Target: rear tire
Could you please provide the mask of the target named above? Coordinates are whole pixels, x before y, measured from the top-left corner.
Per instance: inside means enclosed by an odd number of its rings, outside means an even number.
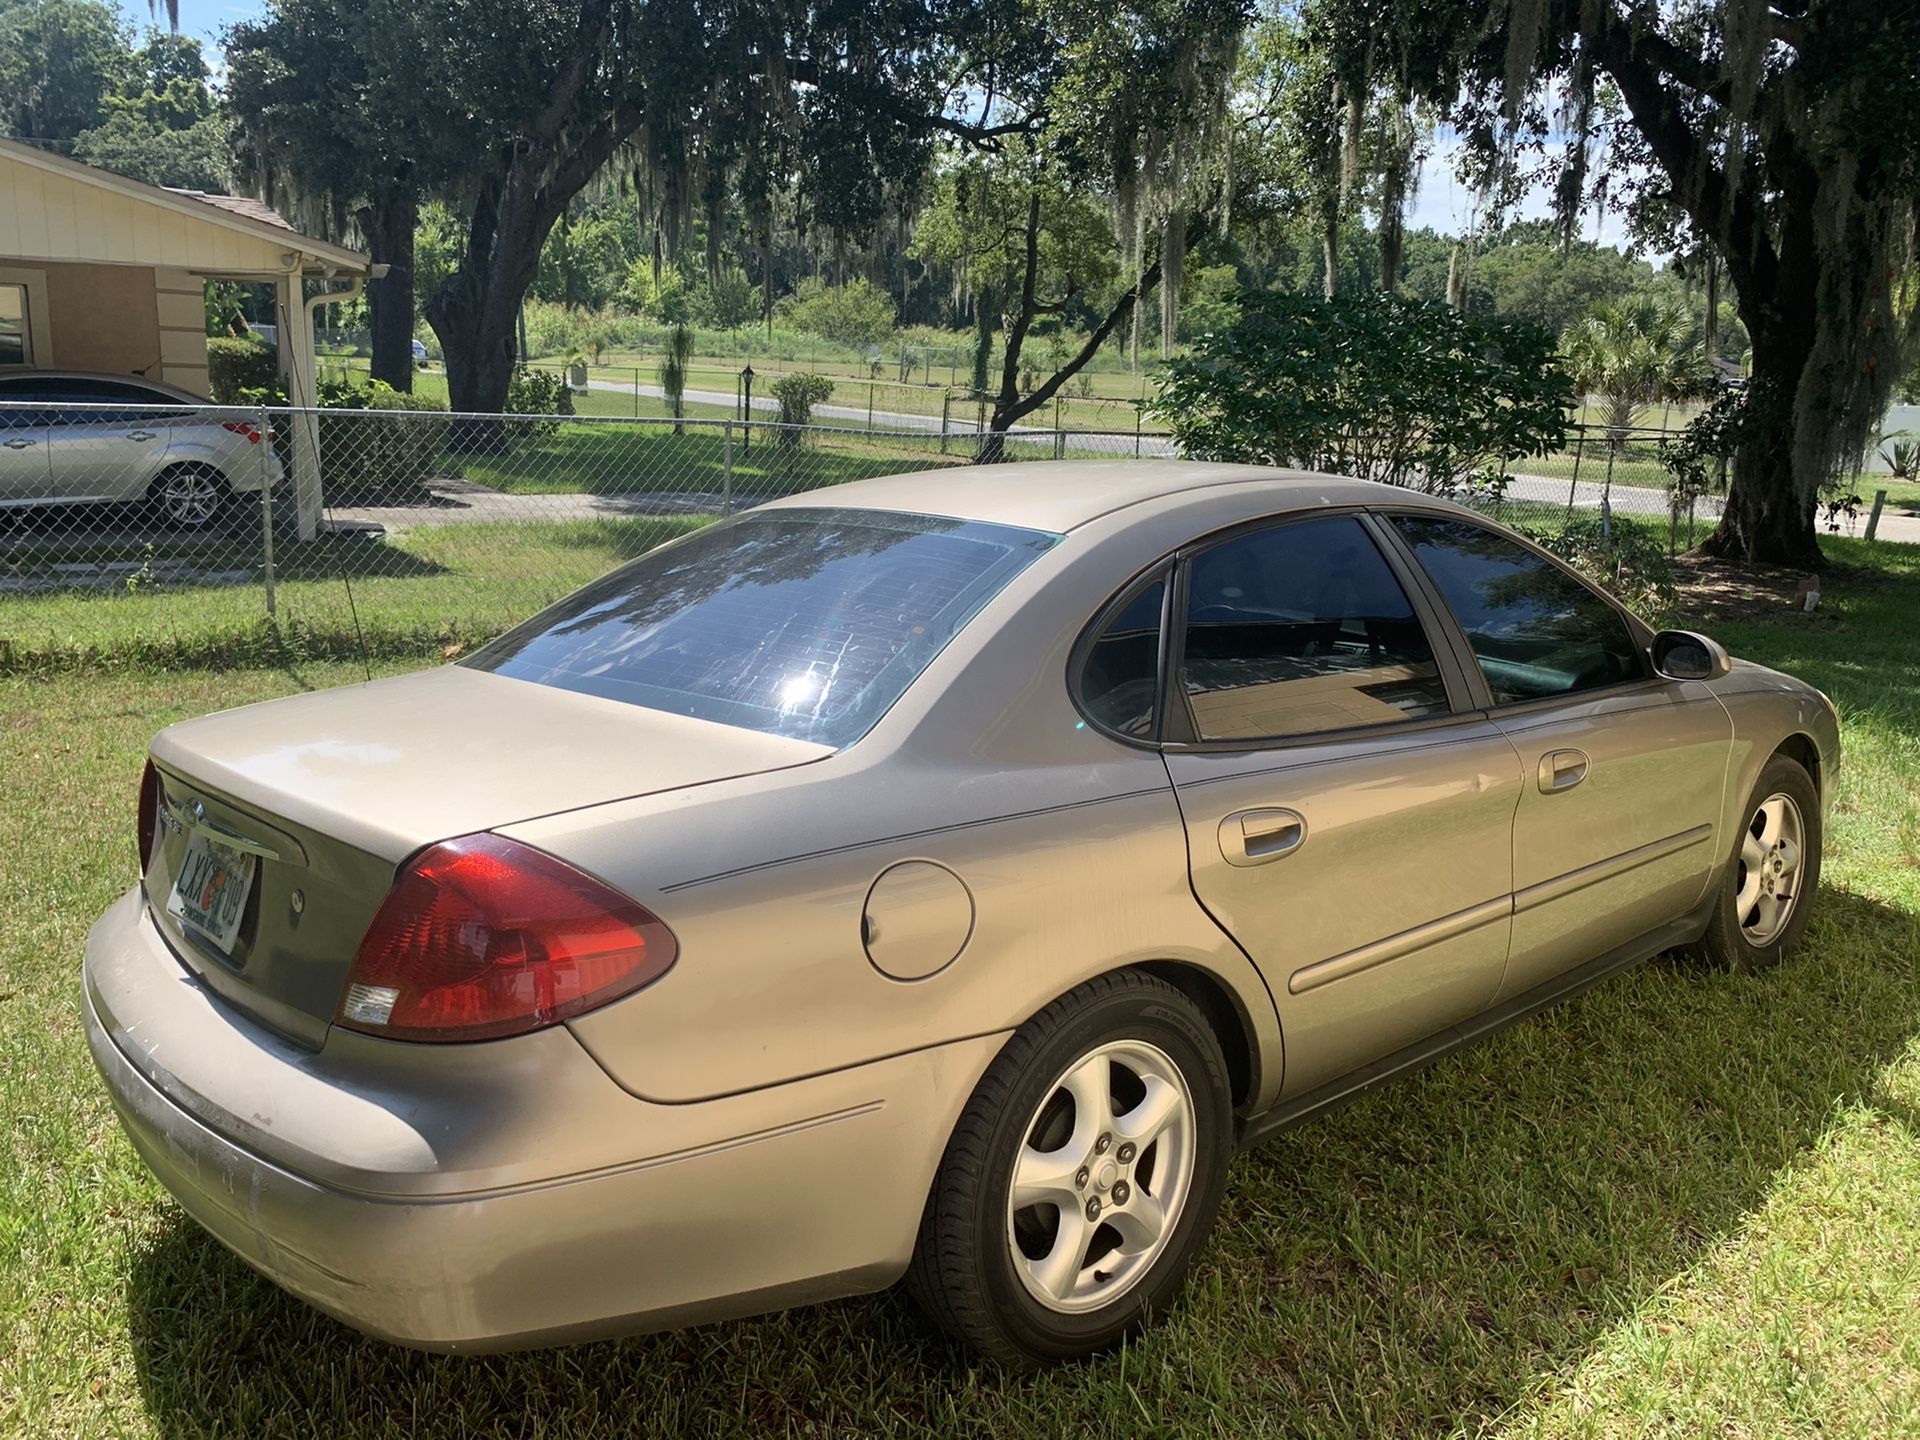
[[[1801,939],[1811,914],[1821,869],[1822,823],[1819,794],[1806,770],[1791,758],[1777,754],[1768,761],[1740,813],[1742,819],[1701,948],[1712,961],[1737,969],[1754,970],[1776,966]]]
[[[198,534],[219,533],[236,511],[235,494],[225,475],[212,465],[188,463],[170,467],[155,480],[150,493],[161,517],[171,528]]]
[[[991,1064],[955,1127],[927,1204],[908,1280],[909,1292],[941,1327],[993,1359],[1015,1370],[1084,1357],[1109,1348],[1167,1308],[1213,1229],[1232,1149],[1230,1081],[1219,1043],[1199,1009],[1180,991],[1144,973],[1124,971],[1092,980],[1047,1006],[1014,1035]]]

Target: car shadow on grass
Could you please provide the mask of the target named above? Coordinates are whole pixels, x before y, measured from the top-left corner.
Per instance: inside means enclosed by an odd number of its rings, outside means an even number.
[[[382,1435],[816,1433],[1064,1434],[1169,1432],[1423,1435],[1479,1427],[1565,1375],[1609,1330],[1739,1227],[1848,1102],[1876,1103],[1879,1073],[1920,1030],[1920,917],[1829,888],[1800,954],[1779,970],[1747,976],[1667,957],[1273,1143],[1237,1163],[1215,1241],[1178,1308],[1126,1353],[1028,1378],[977,1365],[889,1295],[694,1330],[535,1354],[432,1357],[369,1341],[292,1301],[224,1252],[177,1211],[130,1255],[129,1326],[146,1407],[159,1433]]]

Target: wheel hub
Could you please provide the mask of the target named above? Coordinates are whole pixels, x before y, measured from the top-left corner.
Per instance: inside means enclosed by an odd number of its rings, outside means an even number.
[[[1744,939],[1756,948],[1771,944],[1785,931],[1797,903],[1805,861],[1805,827],[1798,804],[1786,793],[1776,793],[1762,801],[1750,818],[1743,837],[1735,877],[1735,910]]]

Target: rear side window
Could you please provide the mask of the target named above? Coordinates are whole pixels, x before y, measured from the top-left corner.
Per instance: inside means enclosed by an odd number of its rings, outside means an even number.
[[[710,527],[615,570],[462,662],[504,676],[837,747],[861,737],[973,615],[1059,537],[1021,528],[893,512],[823,509],[764,511]]]
[[[1645,674],[1630,627],[1617,609],[1576,578],[1507,537],[1468,522],[1402,516],[1393,521],[1457,617],[1497,704],[1511,703],[1580,692],[1640,678]]]
[[[1188,566],[1187,618],[1180,679],[1199,739],[1212,741],[1272,739],[1411,720],[1448,713],[1448,696],[1424,629],[1384,558],[1359,522],[1349,516],[1280,525],[1229,539],[1193,557]]]
[[[1080,699],[1089,717],[1106,728],[1130,737],[1151,738],[1154,728],[1161,629],[1166,590],[1165,579],[1155,579],[1126,601],[1108,620],[1088,650],[1080,682]]]

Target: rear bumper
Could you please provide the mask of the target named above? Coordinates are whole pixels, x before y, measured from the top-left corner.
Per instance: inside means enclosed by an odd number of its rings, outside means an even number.
[[[482,1046],[416,1047],[367,1040],[310,1054],[287,1046],[212,998],[170,955],[134,894],[105,914],[88,939],[84,1009],[90,1049],[136,1151],[183,1207],[223,1244],[292,1293],[364,1332],[406,1345],[449,1350],[512,1348],[695,1323],[884,1287],[902,1272],[945,1136],[1001,1038],[968,1041],[743,1096],[686,1106],[655,1106],[619,1090],[564,1031]],[[461,1084],[466,1096],[404,1084],[405,1072],[476,1055],[511,1078],[503,1088]],[[558,1108],[543,1127],[518,1112],[530,1083]]]

